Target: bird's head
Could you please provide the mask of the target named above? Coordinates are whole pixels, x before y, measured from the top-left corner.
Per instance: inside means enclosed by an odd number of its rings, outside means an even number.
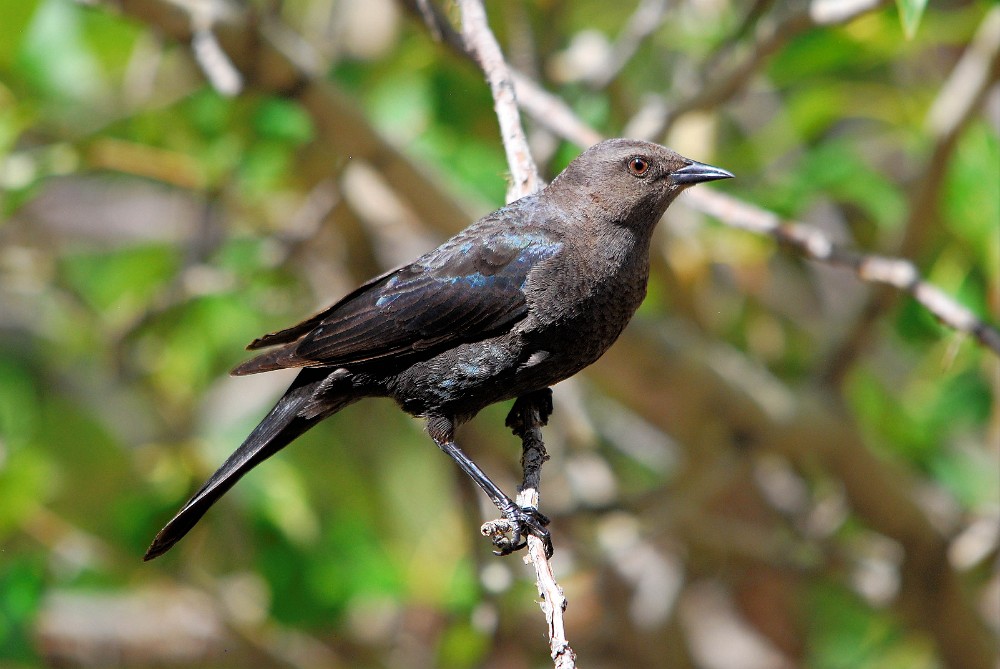
[[[610,139],[592,146],[571,162],[549,187],[559,201],[572,207],[597,208],[603,213],[602,220],[637,229],[651,229],[677,195],[686,188],[697,183],[734,177],[728,171],[688,159],[665,147],[649,142],[626,139]]]

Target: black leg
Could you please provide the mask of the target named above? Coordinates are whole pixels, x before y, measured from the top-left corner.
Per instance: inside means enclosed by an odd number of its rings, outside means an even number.
[[[541,465],[549,459],[542,438],[540,427],[545,426],[553,410],[551,388],[546,389],[518,397],[507,417],[505,423],[512,430],[513,434],[522,440],[522,463],[523,480],[520,490],[531,488],[536,490],[540,487]]]
[[[454,439],[454,425],[452,420],[444,417],[434,417],[428,420],[428,432],[436,444],[458,464],[460,468],[480,486],[495,505],[509,524],[513,537],[509,539],[499,534],[492,534],[493,542],[498,547],[497,555],[506,555],[526,546],[523,537],[529,532],[540,537],[550,546],[549,532],[544,527],[550,521],[536,509],[522,509],[491,480],[458,446]]]
[[[542,464],[549,459],[542,437],[541,427],[547,424],[548,419],[553,411],[552,392],[550,388],[540,390],[518,397],[506,419],[505,423],[522,442],[522,456],[521,461],[523,477],[519,492],[529,490],[535,493],[529,496],[537,503]],[[545,543],[546,556],[551,557],[554,552],[549,531],[542,533],[532,532]],[[543,526],[548,524],[548,519],[534,507],[520,507],[526,511],[530,510],[544,520]],[[519,494],[519,500],[524,501]]]

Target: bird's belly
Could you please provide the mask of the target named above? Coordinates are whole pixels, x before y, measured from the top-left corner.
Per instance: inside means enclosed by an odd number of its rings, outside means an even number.
[[[408,412],[415,415],[443,414],[462,419],[470,417],[488,405],[521,394],[511,389],[517,373],[521,349],[520,342],[509,333],[503,336],[461,345],[413,365],[390,381],[387,392]]]
[[[615,342],[627,324],[628,318],[609,318],[589,316],[585,318],[571,320],[554,328],[549,337],[533,338],[527,347],[528,363],[520,369],[518,375],[537,382],[540,387],[548,386],[570,377],[592,364]]]

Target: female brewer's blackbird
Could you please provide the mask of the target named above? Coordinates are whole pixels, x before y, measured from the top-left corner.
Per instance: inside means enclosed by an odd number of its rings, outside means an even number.
[[[153,559],[171,548],[240,477],[320,421],[365,396],[391,396],[406,412],[426,418],[431,439],[480,485],[514,527],[514,549],[525,531],[539,535],[550,546],[545,518],[535,509],[520,509],[455,445],[454,428],[492,403],[543,391],[594,362],[618,337],[644,297],[648,278],[650,237],[654,227],[674,198],[691,184],[733,177],[727,171],[687,159],[657,144],[616,138],[596,144],[578,157],[544,189],[491,213],[417,260],[372,279],[324,311],[288,329],[253,340],[248,349],[275,347],[238,366],[232,374],[243,375],[285,368],[302,368],[292,385],[244,442],[156,536],[143,559]]]

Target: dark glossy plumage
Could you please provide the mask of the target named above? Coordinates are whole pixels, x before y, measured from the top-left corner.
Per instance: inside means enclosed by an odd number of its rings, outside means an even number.
[[[430,437],[471,475],[516,527],[545,535],[543,517],[534,510],[520,510],[454,444],[454,427],[493,402],[534,394],[592,364],[615,340],[645,296],[651,231],[673,198],[688,185],[733,176],[724,171],[686,159],[658,145],[630,140],[610,140],[594,146],[575,160],[544,190],[499,209],[413,262],[369,281],[326,310],[293,327],[255,339],[249,349],[271,348],[233,370],[237,376],[289,367],[304,368],[283,397],[230,458],[159,533],[145,556],[148,560],[168,550],[238,478],[325,417],[366,396],[389,396],[411,414],[427,417]]]
[[[251,349],[285,343],[290,345],[260,356],[237,367],[234,373],[240,375],[282,368],[316,365],[347,365],[419,353],[428,354],[499,332],[525,316],[529,307],[523,289],[530,270],[540,261],[556,253],[561,245],[547,234],[512,227],[491,232],[486,240],[477,240],[474,232],[483,229],[485,221],[503,223],[502,210],[412,263],[372,280],[320,314],[292,328],[260,338],[250,345]]]

